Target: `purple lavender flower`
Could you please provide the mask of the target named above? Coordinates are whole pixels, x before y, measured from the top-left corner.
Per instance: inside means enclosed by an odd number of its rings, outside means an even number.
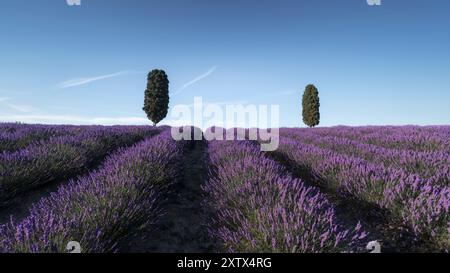
[[[348,251],[360,243],[365,236],[359,225],[353,230],[347,230],[339,225],[334,212],[334,208],[324,195],[320,193],[318,189],[306,186],[301,180],[292,178],[279,164],[267,158],[259,151],[258,147],[247,142],[241,142],[211,141],[209,145],[210,178],[204,187],[208,197],[206,203],[214,209],[215,215],[210,228],[212,235],[219,240],[228,252],[337,252]]]
[[[162,190],[179,179],[180,164],[185,142],[176,142],[171,139],[170,134],[167,130],[157,136],[146,140],[128,149],[123,150],[109,157],[102,167],[88,175],[62,186],[48,198],[41,199],[30,211],[30,215],[20,222],[15,222],[13,218],[10,223],[0,227],[0,252],[65,252],[66,244],[70,241],[79,241],[84,252],[112,252],[116,250],[117,242],[127,234],[131,227],[138,225],[148,225],[154,223],[158,218],[161,212],[159,206],[159,197]]]

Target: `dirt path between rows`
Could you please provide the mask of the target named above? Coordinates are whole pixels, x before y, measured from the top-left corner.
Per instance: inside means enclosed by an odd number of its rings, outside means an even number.
[[[10,201],[7,206],[0,207],[0,225],[3,224],[8,223],[12,216],[15,222],[19,222],[29,215],[29,211],[32,207],[32,206],[38,202],[43,198],[49,197],[53,193],[57,191],[60,187],[69,183],[71,179],[75,180],[88,174],[93,170],[97,169],[102,165],[104,161],[108,156],[107,156],[93,163],[86,167],[76,175],[70,178],[64,179],[59,181],[55,181],[47,183],[36,188],[20,194]]]
[[[121,253],[204,253],[215,252],[216,246],[210,237],[207,232],[206,224],[209,218],[209,212],[202,206],[203,194],[201,187],[204,181],[207,170],[204,164],[204,158],[206,146],[203,142],[195,141],[192,148],[185,155],[185,160],[183,164],[184,174],[182,181],[175,186],[165,201],[161,204],[164,214],[161,218],[156,228],[150,228],[134,235],[132,239],[128,238],[126,244],[119,247]]]

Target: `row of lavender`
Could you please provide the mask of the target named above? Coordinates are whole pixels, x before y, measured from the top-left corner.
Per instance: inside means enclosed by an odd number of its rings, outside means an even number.
[[[359,224],[355,227],[350,229],[344,228],[336,217],[334,207],[317,188],[306,186],[301,180],[291,177],[284,168],[274,161],[267,158],[259,151],[259,147],[247,141],[213,141],[208,144],[208,154],[210,170],[208,180],[204,187],[207,196],[205,200],[206,204],[211,207],[215,215],[210,226],[211,233],[221,244],[226,251],[233,252],[277,252],[282,253],[305,252],[333,252],[358,251],[366,236]]]
[[[0,125],[0,152],[8,151],[11,152],[24,148],[33,143],[49,139],[55,137],[70,135],[76,135],[86,130],[94,130],[100,127],[98,126],[68,126],[46,125],[35,125],[11,124],[5,123]]]
[[[282,136],[289,137],[293,137],[299,141],[306,144],[312,144],[321,148],[332,150],[336,152],[362,158],[365,160],[381,164],[386,167],[391,167],[400,168],[407,173],[416,174],[423,179],[428,179],[437,185],[448,185],[450,178],[450,154],[442,151],[424,151],[406,150],[391,148],[387,148],[380,146],[365,143],[359,140],[355,140],[343,137],[333,136],[333,134],[324,134],[324,130],[303,130],[305,131],[284,129],[281,133]]]
[[[392,144],[390,149],[361,143],[356,140],[352,140],[326,136],[330,135],[344,135],[339,127],[335,129],[302,130],[296,129],[282,129],[281,134],[280,146],[277,153],[288,159],[299,172],[308,172],[323,186],[333,190],[347,198],[353,198],[388,210],[391,214],[390,221],[414,234],[417,240],[431,248],[448,251],[450,247],[450,220],[449,207],[450,203],[449,170],[449,155],[438,151],[422,152],[395,150]]]
[[[35,142],[22,149],[10,152],[5,151],[0,154],[0,206],[5,205],[18,194],[48,183],[63,180],[80,174],[87,170],[119,147],[128,146],[141,140],[148,136],[159,132],[159,129],[154,129],[150,127],[106,127],[96,126],[94,127],[77,127],[78,132],[61,136],[53,137],[48,139]],[[46,127],[39,127],[46,132]],[[60,129],[64,130],[65,126]]]
[[[112,252],[117,251],[118,242],[129,234],[132,227],[154,224],[160,215],[159,205],[161,194],[166,188],[179,179],[183,152],[186,142],[177,142],[173,141],[167,129],[159,135],[141,142],[130,148],[122,150],[109,157],[100,169],[62,186],[48,198],[42,199],[31,209],[28,217],[19,222],[12,221],[8,224],[0,227],[0,252],[65,252],[67,243],[72,240],[80,242],[83,252]]]
[[[327,128],[318,128],[314,129],[316,133],[322,136],[335,136],[359,141],[364,143],[371,144],[387,148],[392,148],[402,150],[425,151],[437,151],[450,153],[450,126],[377,126],[353,127],[339,126],[341,127]],[[303,131],[307,131],[307,129],[299,129]]]

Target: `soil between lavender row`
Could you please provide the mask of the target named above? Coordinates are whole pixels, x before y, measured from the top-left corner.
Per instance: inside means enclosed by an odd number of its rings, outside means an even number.
[[[207,228],[210,215],[208,208],[202,205],[203,197],[203,191],[201,187],[206,178],[207,168],[204,158],[206,146],[204,141],[193,141],[192,145],[185,155],[185,160],[183,164],[183,178],[167,193],[165,201],[160,205],[164,213],[157,225],[143,230],[136,230],[131,232],[133,235],[123,240],[119,246],[120,252],[129,253],[208,253],[217,252],[219,247],[208,234]]]

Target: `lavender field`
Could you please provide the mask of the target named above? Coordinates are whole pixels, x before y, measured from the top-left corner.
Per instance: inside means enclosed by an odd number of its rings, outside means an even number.
[[[65,126],[0,124],[0,252],[68,252],[67,244],[72,241],[79,242],[82,252],[201,252],[316,253],[369,252],[366,245],[374,241],[380,242],[383,252],[448,252],[450,248],[450,126],[355,127],[311,128],[305,129],[281,128],[279,148],[272,152],[261,152],[258,140],[174,141],[169,127],[133,126]]]

